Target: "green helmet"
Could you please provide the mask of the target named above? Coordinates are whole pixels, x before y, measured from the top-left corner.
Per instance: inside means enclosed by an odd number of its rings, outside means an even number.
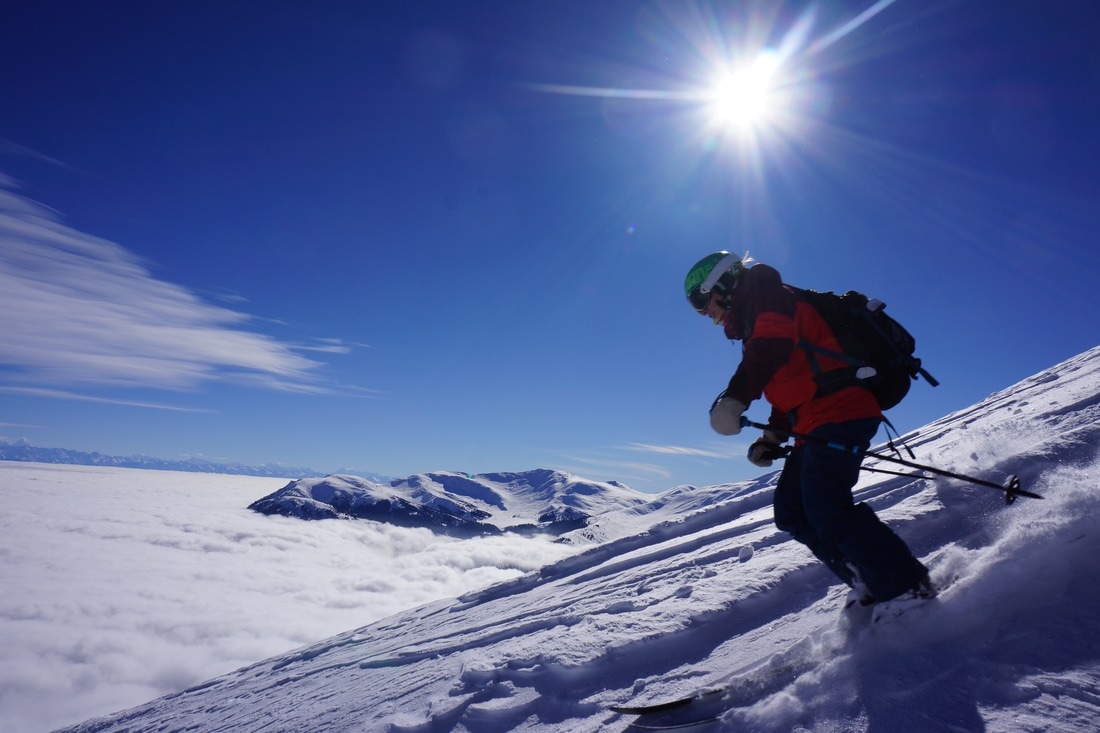
[[[735,287],[743,268],[744,257],[724,251],[720,251],[709,255],[697,262],[689,271],[684,283],[685,293],[692,306],[701,313],[708,305],[712,291],[727,297]]]

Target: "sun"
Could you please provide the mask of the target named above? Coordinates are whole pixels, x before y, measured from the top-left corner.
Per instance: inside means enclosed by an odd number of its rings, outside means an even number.
[[[774,54],[760,53],[752,63],[738,68],[721,72],[711,88],[709,95],[709,107],[712,124],[716,126],[749,129],[767,125],[774,112],[774,92],[776,72],[778,67]]]

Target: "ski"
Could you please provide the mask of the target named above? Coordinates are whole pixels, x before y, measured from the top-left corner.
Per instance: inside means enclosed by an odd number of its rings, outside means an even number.
[[[743,673],[721,686],[706,688],[685,697],[645,704],[633,704],[613,705],[608,708],[613,712],[639,716],[638,720],[631,723],[631,727],[643,730],[684,730],[717,722],[725,711],[750,703],[762,695],[785,686],[817,663],[814,659],[803,659],[775,666],[764,665]]]
[[[714,723],[720,722],[720,718],[716,717],[711,717],[692,722],[663,724],[649,724],[633,721],[627,729],[657,731],[669,731],[673,730],[686,731],[707,728]]]
[[[877,604],[872,609],[870,621],[872,627],[879,625],[886,625],[904,616],[919,617],[929,613],[938,606],[938,595],[928,598],[912,598],[898,599]]]
[[[703,700],[710,696],[720,695],[726,692],[726,687],[709,689],[698,692],[685,697],[662,702],[642,705],[612,705],[608,708],[613,712],[623,714],[646,715],[669,711],[684,707]]]
[[[902,617],[919,618],[932,612],[939,605],[942,595],[952,587],[959,579],[957,575],[951,574],[935,582],[929,590],[931,594],[912,597],[901,597],[875,604],[871,608],[870,624],[872,628],[878,625],[885,625]]]

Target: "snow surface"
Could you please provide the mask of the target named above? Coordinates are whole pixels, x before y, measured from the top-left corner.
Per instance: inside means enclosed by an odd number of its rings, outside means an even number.
[[[742,697],[712,730],[761,731],[1095,731],[1100,723],[1100,494],[1097,483],[1100,412],[1100,346],[905,437],[921,461],[1000,482],[1013,473],[1044,498],[1006,506],[999,491],[954,480],[864,474],[857,493],[891,523],[931,567],[934,581],[949,585],[937,600],[883,625],[846,623],[841,607],[845,592],[805,550],[774,529],[767,497],[775,474],[740,485],[666,491],[648,510],[636,507],[609,515],[572,538],[593,543],[588,549],[515,579],[406,611],[107,718],[89,721],[70,731],[471,731],[622,731],[632,718],[608,711],[611,704],[674,698],[759,665],[795,664],[792,671]]]

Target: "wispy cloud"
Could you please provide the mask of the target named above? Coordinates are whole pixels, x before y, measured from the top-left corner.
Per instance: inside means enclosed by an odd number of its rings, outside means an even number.
[[[630,443],[609,449],[609,453],[586,455],[572,455],[563,458],[567,462],[554,466],[561,470],[606,480],[621,480],[635,488],[640,488],[639,484],[652,485],[656,482],[664,482],[673,477],[674,473],[669,466],[673,459],[681,458],[696,459],[716,459],[727,460],[740,456],[737,450],[696,448],[670,445],[657,445],[641,443]],[[623,455],[623,451],[652,454],[653,460],[631,460]]]
[[[64,162],[21,144],[6,138],[0,138],[0,156],[9,156],[25,158],[43,162],[56,167],[83,174],[83,172]],[[0,174],[0,183],[2,183],[4,178],[3,174]]]
[[[558,466],[559,470],[588,476],[594,473],[606,480],[612,479],[629,481],[652,481],[658,479],[662,480],[671,478],[672,474],[666,467],[658,464],[623,460],[605,456],[596,457],[570,456],[565,460],[581,466],[573,465],[564,465]]]
[[[202,413],[213,413],[217,411],[203,408],[194,408],[153,402],[101,397],[54,389],[27,387],[14,387],[0,386],[0,393],[14,394],[27,396],[108,404],[128,406],[179,412]],[[20,426],[24,427],[35,427],[33,426]]]
[[[626,449],[636,451],[653,453],[672,456],[704,457],[708,458],[727,459],[732,457],[729,452],[723,452],[678,446],[665,446],[636,443],[632,443],[625,446]]]
[[[0,173],[0,312],[7,314],[0,349],[0,365],[7,367],[2,378],[5,383],[51,387],[86,385],[190,389],[210,381],[232,381],[282,391],[329,392],[316,373],[322,363],[301,355],[302,350],[344,354],[348,346],[329,340],[307,349],[246,328],[250,316],[206,301],[184,287],[155,278],[136,256],[117,244],[80,232],[62,223],[54,213],[15,192],[14,181]]]
[[[323,353],[344,354],[349,353],[355,348],[370,348],[367,344],[343,342],[343,340],[330,338],[316,339],[316,344],[299,346],[299,350]]]

